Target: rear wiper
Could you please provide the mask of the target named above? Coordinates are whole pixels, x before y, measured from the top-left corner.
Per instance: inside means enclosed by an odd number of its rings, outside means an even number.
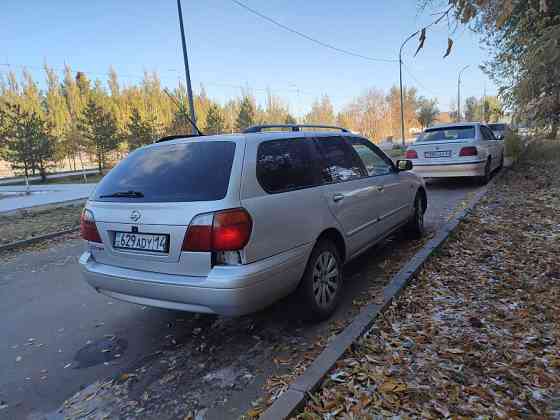
[[[106,195],[101,195],[100,198],[115,198],[119,197],[128,198],[143,198],[144,196],[143,192],[128,190],[130,191],[121,191]]]

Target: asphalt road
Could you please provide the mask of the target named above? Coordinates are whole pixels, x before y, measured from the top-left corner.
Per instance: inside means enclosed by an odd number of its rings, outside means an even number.
[[[206,414],[209,418],[232,417],[244,411],[251,400],[259,396],[265,376],[275,369],[271,359],[282,343],[311,343],[324,333],[327,324],[302,323],[283,301],[260,313],[239,319],[232,319],[152,309],[115,301],[95,292],[81,280],[77,263],[82,247],[79,240],[73,239],[44,251],[23,253],[8,261],[0,261],[0,419],[41,418],[57,409],[64,400],[91,383],[152,362],[160,350],[180,354],[181,382],[167,398],[163,387],[159,391],[164,399],[183,394],[184,407],[211,407]],[[391,260],[393,254],[407,245],[405,239],[396,239],[375,248],[347,266],[345,270],[346,282],[344,300],[334,319],[343,319],[354,315],[353,300],[369,287],[381,273],[383,263]],[[472,182],[455,181],[429,184],[429,204],[426,222],[429,231],[436,231],[476,187]],[[149,377],[139,390],[153,385],[165,373],[151,368]],[[173,412],[167,411],[159,418],[175,418]]]

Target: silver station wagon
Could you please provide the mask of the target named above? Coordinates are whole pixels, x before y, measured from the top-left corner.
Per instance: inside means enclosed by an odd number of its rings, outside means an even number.
[[[95,290],[117,299],[144,305],[185,311],[236,316],[257,311],[295,291],[312,318],[324,319],[332,313],[340,300],[343,283],[343,265],[398,229],[403,227],[411,236],[420,237],[424,232],[423,220],[427,202],[426,190],[422,179],[410,172],[412,164],[404,159],[396,164],[367,139],[339,128],[315,126],[255,126],[240,134],[165,139],[134,151],[105,176],[87,202],[81,218],[81,235],[87,242],[87,249],[79,259],[85,279]]]

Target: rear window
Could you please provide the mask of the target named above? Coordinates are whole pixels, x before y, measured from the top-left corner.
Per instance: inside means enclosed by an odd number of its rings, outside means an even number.
[[[202,140],[197,142],[190,142],[181,144],[165,145],[140,149],[132,153],[103,178],[95,192],[94,200],[99,201],[143,202],[176,202],[211,201],[223,199],[227,192],[235,150],[235,142],[206,142]]]
[[[315,166],[310,155],[309,146],[304,138],[296,138],[294,139],[288,139],[268,141],[261,143],[258,148],[256,172],[258,181],[265,191],[269,193],[278,193],[313,186],[317,184],[317,177],[315,174]]]
[[[456,127],[446,127],[436,128],[430,129],[425,131],[419,136],[418,141],[422,142],[431,141],[445,141],[450,140],[473,139],[475,136],[475,126],[458,126]]]

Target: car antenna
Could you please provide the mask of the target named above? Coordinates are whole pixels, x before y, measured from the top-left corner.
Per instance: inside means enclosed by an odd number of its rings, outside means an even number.
[[[204,134],[198,127],[191,119],[185,111],[184,115],[186,118],[190,123],[197,131],[196,135],[200,136],[204,136]],[[179,110],[183,110],[181,105],[173,95],[169,92],[167,88],[163,88],[164,91],[168,96],[176,105]]]

